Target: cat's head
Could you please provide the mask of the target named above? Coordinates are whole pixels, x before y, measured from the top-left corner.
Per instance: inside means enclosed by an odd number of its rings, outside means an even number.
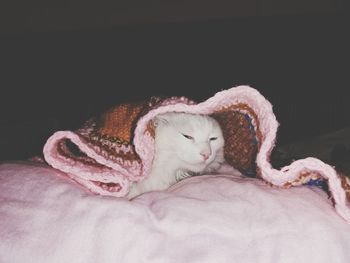
[[[159,115],[155,118],[156,132],[156,149],[162,153],[166,154],[170,153],[182,163],[184,167],[198,173],[216,159],[217,154],[223,154],[224,139],[221,128],[216,120],[208,116],[183,113],[168,113]]]

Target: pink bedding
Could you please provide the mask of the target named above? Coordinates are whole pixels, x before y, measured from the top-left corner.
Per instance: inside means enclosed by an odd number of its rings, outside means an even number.
[[[243,177],[236,171],[226,171],[221,174],[195,177],[182,181],[166,191],[147,193],[132,201],[121,198],[96,195],[75,183],[58,171],[45,165],[23,162],[14,162],[0,164],[0,263],[35,262],[70,262],[79,263],[100,262],[162,262],[201,262],[318,262],[350,262],[350,226],[336,212],[334,207],[326,194],[317,188],[308,186],[301,186],[288,189],[280,189],[269,186],[260,180]]]

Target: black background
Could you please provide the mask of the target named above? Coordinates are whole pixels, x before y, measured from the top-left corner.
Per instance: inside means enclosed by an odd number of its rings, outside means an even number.
[[[280,125],[278,140],[280,144],[309,137],[350,125],[349,88],[349,21],[346,15],[302,15],[259,17],[251,17],[123,26],[102,29],[48,32],[6,33],[1,34],[0,61],[0,159],[24,159],[40,153],[46,140],[55,130],[74,129],[80,126],[84,120],[120,102],[140,100],[156,95],[184,95],[198,101],[204,100],[219,91],[238,85],[249,85],[257,89],[272,103]]]

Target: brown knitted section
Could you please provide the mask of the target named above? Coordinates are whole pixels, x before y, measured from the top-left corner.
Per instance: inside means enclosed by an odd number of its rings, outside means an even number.
[[[147,101],[136,103],[130,103],[118,105],[110,109],[97,118],[91,119],[86,123],[83,129],[78,132],[89,144],[92,147],[102,155],[109,159],[116,160],[122,163],[126,161],[131,162],[135,161],[139,162],[141,161],[134,148],[133,141],[134,131],[140,118],[148,113],[152,109],[159,106],[163,101],[163,99],[158,97],[153,97]],[[151,121],[147,129],[154,137],[154,128]],[[123,145],[131,150],[124,151],[119,149],[123,146]]]
[[[260,141],[255,131],[250,118],[246,113],[242,113],[237,110],[241,109],[248,110],[246,105],[242,104],[238,105],[234,105],[229,108],[222,109],[212,115],[219,123],[223,131],[225,141],[224,152],[225,158],[228,163],[245,174],[255,175],[256,169],[255,161]],[[260,133],[258,128],[257,130],[257,134]]]
[[[256,137],[258,144],[259,148],[260,147],[263,137],[261,132],[260,129],[260,125],[258,117],[252,108],[246,104],[242,103],[237,103],[239,104],[234,104],[228,107],[226,106],[221,109],[216,111],[214,114],[218,114],[228,112],[234,112],[239,113],[245,115],[248,113],[249,117],[253,119],[255,123],[255,129]],[[249,120],[248,123],[250,123]],[[244,113],[241,112],[243,111]]]
[[[347,200],[350,202],[350,183],[349,185],[350,180],[348,178],[348,181],[346,177],[342,175],[341,178],[341,183],[342,187],[345,191]]]
[[[159,97],[152,97],[147,101],[136,103],[127,103],[116,106],[112,108],[103,114],[99,118],[93,135],[110,141],[114,143],[129,145],[133,144],[133,139],[134,131],[136,127],[138,121],[141,117],[145,115],[152,109],[158,106],[165,100]]]
[[[57,146],[57,151],[58,151],[60,155],[69,157],[69,158],[78,162],[84,163],[85,165],[99,167],[97,168],[101,168],[105,167],[101,164],[100,164],[93,159],[88,157],[85,153],[82,152],[71,143],[68,142],[70,141],[65,140],[60,142],[59,142]]]
[[[152,109],[156,108],[167,101],[157,97],[153,97],[147,102],[123,104],[117,106],[109,110],[102,115],[98,119],[87,125],[88,131],[80,135],[84,138],[103,155],[110,159],[126,161],[141,161],[134,149],[133,144],[133,140],[134,130],[140,118],[145,115]],[[258,149],[262,140],[262,136],[259,129],[259,122],[257,117],[253,110],[246,104],[235,104],[228,107],[221,108],[211,115],[218,121],[222,128],[225,140],[225,145],[224,152],[226,161],[231,165],[245,174],[252,176],[256,174],[256,167],[255,162]],[[151,120],[146,127],[146,131],[153,137],[155,128]],[[121,145],[131,147],[130,151],[120,151],[118,150]],[[84,156],[80,161],[89,162],[88,158]],[[255,128],[251,123],[254,121]]]
[[[140,159],[135,150],[133,146],[131,151],[127,152],[119,151],[118,153],[115,149],[116,145],[112,145],[116,143],[117,145],[120,143],[116,142],[118,141],[112,142],[115,138],[111,137],[108,139],[103,139],[96,137],[94,137],[92,142],[90,142],[94,147],[98,147],[99,150],[100,148],[100,153],[106,156],[109,156],[110,160],[111,159],[121,158],[124,161],[140,161]],[[106,143],[104,142],[108,141],[111,143]]]
[[[309,177],[313,178],[311,179],[321,178],[322,176],[316,171],[308,170],[304,170],[299,173],[298,178],[297,178],[292,181],[288,182],[283,185],[283,187],[288,188],[294,185],[303,184],[304,184],[309,181]]]
[[[139,115],[143,111],[145,107],[145,103],[132,103],[128,104],[122,104],[115,107],[109,110],[102,115],[97,124],[97,129],[96,133],[105,138],[118,138],[121,143],[126,144],[130,144],[134,125],[135,121],[139,119]]]

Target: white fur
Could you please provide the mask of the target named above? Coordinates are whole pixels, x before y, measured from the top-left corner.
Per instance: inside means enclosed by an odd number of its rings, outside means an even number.
[[[183,113],[166,113],[156,117],[154,121],[156,126],[155,135],[155,154],[151,173],[142,181],[133,184],[127,198],[132,198],[145,192],[159,190],[164,190],[179,181],[189,176],[213,172],[219,168],[224,161],[223,151],[224,141],[222,131],[216,120],[208,116]],[[203,158],[206,154],[207,159]]]

